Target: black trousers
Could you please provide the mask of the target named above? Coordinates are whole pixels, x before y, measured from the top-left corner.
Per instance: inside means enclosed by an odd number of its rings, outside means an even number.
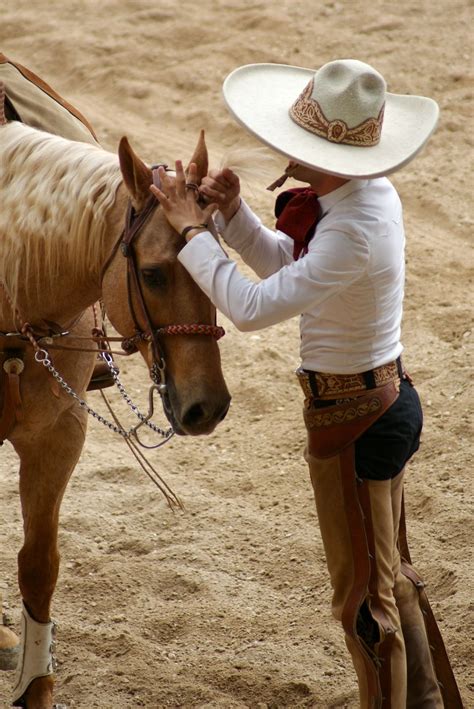
[[[400,386],[400,395],[392,405],[355,443],[355,467],[357,474],[360,478],[371,480],[387,480],[396,476],[405,466],[408,461],[419,448],[423,419],[421,404],[417,391],[407,380],[403,379]]]

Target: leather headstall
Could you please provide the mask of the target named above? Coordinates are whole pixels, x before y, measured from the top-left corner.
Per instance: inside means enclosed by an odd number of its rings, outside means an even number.
[[[129,308],[135,327],[135,335],[122,339],[122,347],[128,355],[138,350],[137,343],[141,341],[151,342],[153,355],[153,362],[150,373],[151,377],[155,384],[165,386],[164,375],[165,363],[163,350],[158,338],[159,335],[207,335],[218,339],[225,334],[224,329],[216,325],[197,323],[176,325],[172,324],[156,328],[153,325],[143,292],[139,276],[134,245],[141,231],[159,205],[159,201],[151,194],[140,212],[136,212],[130,199],[127,208],[125,225],[120,238],[104,266],[102,273],[103,278],[119,246],[123,255],[127,260],[127,293]],[[134,306],[133,293],[136,297],[147,329],[143,330]],[[154,184],[159,184],[158,165],[152,166]]]
[[[157,385],[162,381],[159,372],[163,369],[164,363],[163,352],[151,320],[144,296],[139,277],[134,246],[134,241],[158,206],[160,202],[151,194],[143,209],[136,213],[130,200],[128,204],[125,225],[120,244],[121,253],[127,260],[127,293],[129,309],[134,322],[136,335],[140,335],[142,340],[145,333],[151,341],[153,352],[153,364],[151,372],[152,378]],[[134,307],[132,293],[135,293],[147,327],[146,334],[141,326]],[[125,342],[128,354],[134,347]]]

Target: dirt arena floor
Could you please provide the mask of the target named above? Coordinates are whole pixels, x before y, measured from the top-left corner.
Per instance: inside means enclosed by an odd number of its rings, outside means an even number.
[[[356,684],[340,630],[329,614],[330,590],[309,480],[302,456],[305,436],[301,414],[301,395],[293,373],[298,364],[298,323],[296,319],[253,334],[240,333],[222,317],[218,318],[227,331],[221,347],[224,368],[233,399],[229,415],[211,437],[175,440],[150,457],[185,504],[185,512],[173,514],[149,480],[141,473],[123,442],[91,420],[87,443],[63,503],[60,534],[62,565],[52,613],[59,623],[57,701],[75,709],[183,708],[254,709],[358,707]],[[332,1],[308,1],[172,0],[3,0],[0,10],[0,50],[34,70],[87,115],[105,148],[115,151],[120,137],[126,133],[137,152],[150,162],[189,159],[200,128],[205,127],[213,166],[236,144],[251,149],[256,146],[230,118],[220,95],[223,78],[238,65],[256,62],[281,62],[315,68],[334,58],[355,57],[373,64],[387,78],[390,91],[426,95],[438,100],[442,114],[438,130],[419,158],[392,178],[404,202],[407,237],[407,274],[404,328],[405,361],[422,395],[426,419],[422,447],[409,468],[406,484],[409,532],[414,561],[428,582],[428,593],[446,641],[466,707],[474,707],[473,649],[472,384],[472,189],[472,4],[466,0]],[[0,456],[0,584],[10,622],[18,628],[20,601],[16,581],[16,556],[22,542],[16,456],[7,443]],[[122,378],[134,398],[145,408],[148,382],[144,364],[137,356],[121,363]],[[243,185],[244,196],[271,226],[273,196],[265,190],[266,178]],[[0,674],[0,708],[8,707],[13,675]],[[103,411],[100,395],[92,393],[89,402]]]

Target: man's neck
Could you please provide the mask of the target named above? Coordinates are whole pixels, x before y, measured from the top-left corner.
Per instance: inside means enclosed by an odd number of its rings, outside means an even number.
[[[350,180],[348,178],[344,178],[315,170],[299,164],[294,161],[290,161],[287,170],[288,175],[294,179],[309,184],[311,188],[315,191],[318,196],[323,196],[337,189]]]
[[[316,173],[315,177],[309,182],[310,186],[316,193],[320,197],[334,191],[349,181],[349,179],[323,173]]]

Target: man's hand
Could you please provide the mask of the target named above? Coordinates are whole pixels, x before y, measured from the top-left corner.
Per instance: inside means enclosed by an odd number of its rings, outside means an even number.
[[[200,192],[208,202],[214,202],[224,217],[225,221],[229,222],[234,215],[238,211],[240,204],[240,182],[238,177],[233,171],[227,168],[220,170],[210,170],[207,176],[203,177],[200,187]]]
[[[189,226],[200,225],[196,229],[186,232],[187,241],[201,231],[205,231],[207,225],[218,206],[213,202],[209,203],[203,210],[197,201],[197,167],[193,162],[189,165],[187,181],[181,161],[176,161],[175,165],[176,173],[176,178],[169,176],[163,167],[158,167],[161,189],[154,185],[150,185],[150,190],[159,201],[169,222],[180,235]]]

